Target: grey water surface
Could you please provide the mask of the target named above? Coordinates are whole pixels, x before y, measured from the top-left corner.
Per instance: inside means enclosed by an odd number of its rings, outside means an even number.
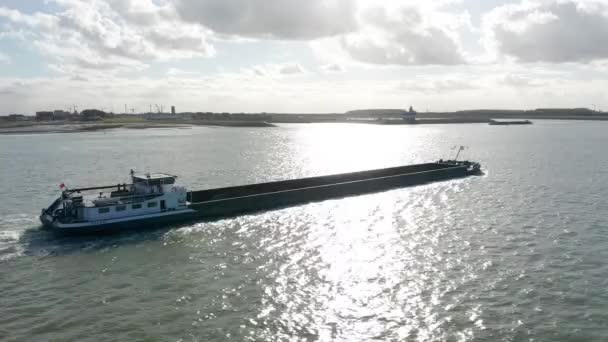
[[[606,341],[608,330],[608,123],[539,121],[532,126],[506,127],[479,125],[388,126],[336,124],[285,125],[275,128],[213,128],[126,130],[82,133],[0,136],[0,340],[5,341],[400,341]],[[57,196],[60,182],[72,186],[103,185],[127,182],[129,169],[175,173],[183,185],[197,189],[360,170],[431,161],[452,156],[454,144],[470,146],[463,156],[483,163],[484,176],[323,202],[214,222],[102,237],[57,237],[38,229],[37,214]]]

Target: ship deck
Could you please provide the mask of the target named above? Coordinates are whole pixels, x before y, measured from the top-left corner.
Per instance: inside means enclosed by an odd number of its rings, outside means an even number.
[[[332,175],[245,185],[189,192],[188,198],[190,207],[199,211],[201,217],[217,217],[234,216],[249,212],[269,210],[278,208],[331,199],[383,191],[398,188],[425,184],[433,182],[470,176],[480,172],[477,164],[465,162],[448,162],[444,163],[429,163]]]

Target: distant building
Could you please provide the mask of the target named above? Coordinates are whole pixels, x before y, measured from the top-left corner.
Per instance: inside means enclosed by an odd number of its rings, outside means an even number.
[[[403,112],[402,116],[403,120],[411,122],[413,122],[416,120],[417,112],[412,108],[414,107],[410,106],[408,111],[407,112]]]
[[[171,114],[174,115],[176,114],[175,106],[171,106]]]
[[[148,113],[143,116],[147,120],[165,120],[184,119],[181,117],[176,117],[175,115],[167,113]]]
[[[60,110],[55,110],[53,113],[53,120],[66,120],[70,118],[71,117],[71,113],[66,111]]]
[[[92,121],[99,120],[102,118],[107,117],[107,113],[104,112],[100,110],[94,109],[88,109],[81,111],[80,115],[81,115],[82,120],[88,121]]]
[[[27,117],[23,115],[19,114],[9,114],[7,118],[8,121],[26,121],[27,119]]]
[[[193,113],[181,112],[183,113],[177,114],[176,115],[176,116],[184,120],[190,120],[194,119],[194,117]]]
[[[36,112],[36,120],[39,121],[50,121],[54,120],[54,112],[48,111],[38,111],[40,112]]]

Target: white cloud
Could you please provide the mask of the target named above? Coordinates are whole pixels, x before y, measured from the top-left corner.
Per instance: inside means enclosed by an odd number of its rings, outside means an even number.
[[[430,94],[449,93],[479,89],[482,85],[479,79],[475,80],[468,78],[463,75],[451,75],[451,76],[439,78],[417,78],[400,82],[398,89],[408,92],[417,93]]]
[[[144,68],[148,62],[157,60],[186,58],[212,55],[215,51],[207,41],[209,34],[207,30],[198,25],[184,23],[179,20],[168,5],[157,5],[151,0],[106,1],[100,0],[53,0],[61,9],[57,14],[25,14],[18,11],[0,7],[0,15],[13,23],[30,29],[33,36],[33,44],[48,56],[57,58],[63,63],[81,67],[85,69],[109,69],[131,68],[135,70]]]
[[[335,63],[330,63],[332,64],[327,64],[322,66],[322,70],[329,72],[341,72],[345,71],[344,67],[342,65]]]
[[[600,103],[603,95],[600,90],[608,84],[608,48],[603,42],[608,34],[608,0],[522,0],[496,8],[485,15],[480,27],[473,27],[479,21],[466,11],[467,1],[363,0],[252,0],[50,0],[56,12],[27,14],[0,6],[0,38],[15,39],[44,53],[43,60],[57,77],[0,79],[0,102],[17,111],[32,111],[75,103],[81,107],[108,107],[111,102],[122,109],[124,102],[146,111],[149,103],[177,104],[180,110],[327,112],[339,112],[354,108],[414,106],[442,110],[488,107],[580,106],[584,103]],[[197,60],[182,63],[185,58],[218,57],[208,62]],[[479,58],[484,48],[493,53],[487,58]],[[214,48],[223,49],[216,56]]]
[[[575,62],[587,62],[595,60],[608,58],[608,46],[604,42],[608,34],[608,2],[601,0],[527,0],[517,4],[510,4],[497,7],[485,16],[483,20],[484,41],[489,50],[497,57],[505,56],[513,58],[519,62],[550,62],[554,63]]]
[[[554,74],[550,69],[515,66],[508,68],[497,66],[468,66],[466,72],[450,72],[434,73],[427,67],[418,67],[412,78],[400,75],[354,78],[347,73],[329,79],[316,79],[314,73],[285,75],[280,73],[282,64],[266,64],[231,73],[227,72],[210,76],[202,72],[171,69],[162,77],[112,75],[101,70],[82,75],[72,75],[53,78],[0,78],[0,100],[6,111],[30,113],[47,108],[61,108],[74,104],[80,107],[123,109],[125,103],[139,111],[148,111],[150,103],[176,105],[180,111],[283,112],[341,112],[358,108],[403,108],[411,104],[422,110],[454,110],[480,108],[529,108],[553,106],[580,107],[587,103],[603,104],[604,90],[608,85],[608,73],[599,74],[590,79],[576,77],[576,69]],[[262,75],[255,74],[254,69],[260,71]]]
[[[526,74],[508,73],[498,79],[498,84],[500,84],[516,88],[522,89],[528,87],[538,87],[545,86],[547,82],[537,79],[535,79]]]
[[[52,15],[41,13],[36,13],[32,15],[24,14],[17,10],[12,9],[0,6],[0,17],[3,17],[15,23],[24,24],[33,27],[49,28],[53,28],[57,22],[57,17]]]
[[[302,40],[326,39],[319,44],[331,46],[342,58],[324,61],[323,64],[347,65],[344,59],[374,65],[453,65],[466,63],[466,57],[460,44],[458,31],[471,25],[467,12],[455,13],[442,9],[458,1],[435,1],[430,4],[407,0],[392,1],[384,0],[372,2],[361,0],[267,0],[255,3],[250,0],[225,1],[221,0],[89,0],[51,0],[61,9],[55,14],[25,14],[18,11],[0,7],[0,17],[6,18],[16,25],[32,28],[34,45],[48,55],[60,59],[60,63],[71,64],[86,69],[121,69],[143,70],[153,61],[208,56],[214,55],[214,49],[210,42],[218,39],[229,40],[240,38]]]
[[[390,2],[386,1],[362,4],[357,14],[358,26],[357,32],[347,34],[331,39],[326,39],[313,44],[313,48],[322,55],[322,59],[327,63],[344,63],[345,56],[355,61],[371,64],[384,65],[452,65],[465,64],[467,60],[460,43],[459,29],[469,29],[470,21],[467,13],[454,13],[442,11],[440,5],[435,3],[434,6],[422,5],[409,1]],[[334,58],[341,53],[342,57]]]
[[[276,78],[283,78],[291,76],[295,76],[305,74],[306,72],[305,68],[298,63],[292,62],[288,63],[268,64],[256,65],[248,68],[244,68],[238,73],[225,73],[225,75],[230,75],[230,77],[234,77],[239,78],[239,77],[250,78],[252,77],[257,78],[261,77]]]
[[[301,74],[304,73],[304,68],[300,65],[296,63],[291,63],[293,64],[286,64],[279,67],[279,73],[285,75]]]

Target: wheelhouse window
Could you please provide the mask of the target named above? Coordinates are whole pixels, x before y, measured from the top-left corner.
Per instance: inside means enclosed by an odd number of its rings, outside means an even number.
[[[142,207],[142,205],[140,204],[132,204],[132,209],[141,209]]]
[[[110,208],[109,207],[105,207],[103,208],[99,208],[98,210],[99,214],[103,214],[108,213],[110,212]]]
[[[157,206],[157,202],[148,202],[147,207],[150,208],[155,207]]]
[[[118,205],[120,206],[116,206],[116,211],[119,212],[124,211],[126,210],[126,206],[124,205]]]
[[[165,185],[169,185],[174,184],[176,180],[174,176],[167,175],[161,174],[151,174],[153,175],[136,176],[135,175],[133,179],[134,183],[142,183],[151,186]]]

